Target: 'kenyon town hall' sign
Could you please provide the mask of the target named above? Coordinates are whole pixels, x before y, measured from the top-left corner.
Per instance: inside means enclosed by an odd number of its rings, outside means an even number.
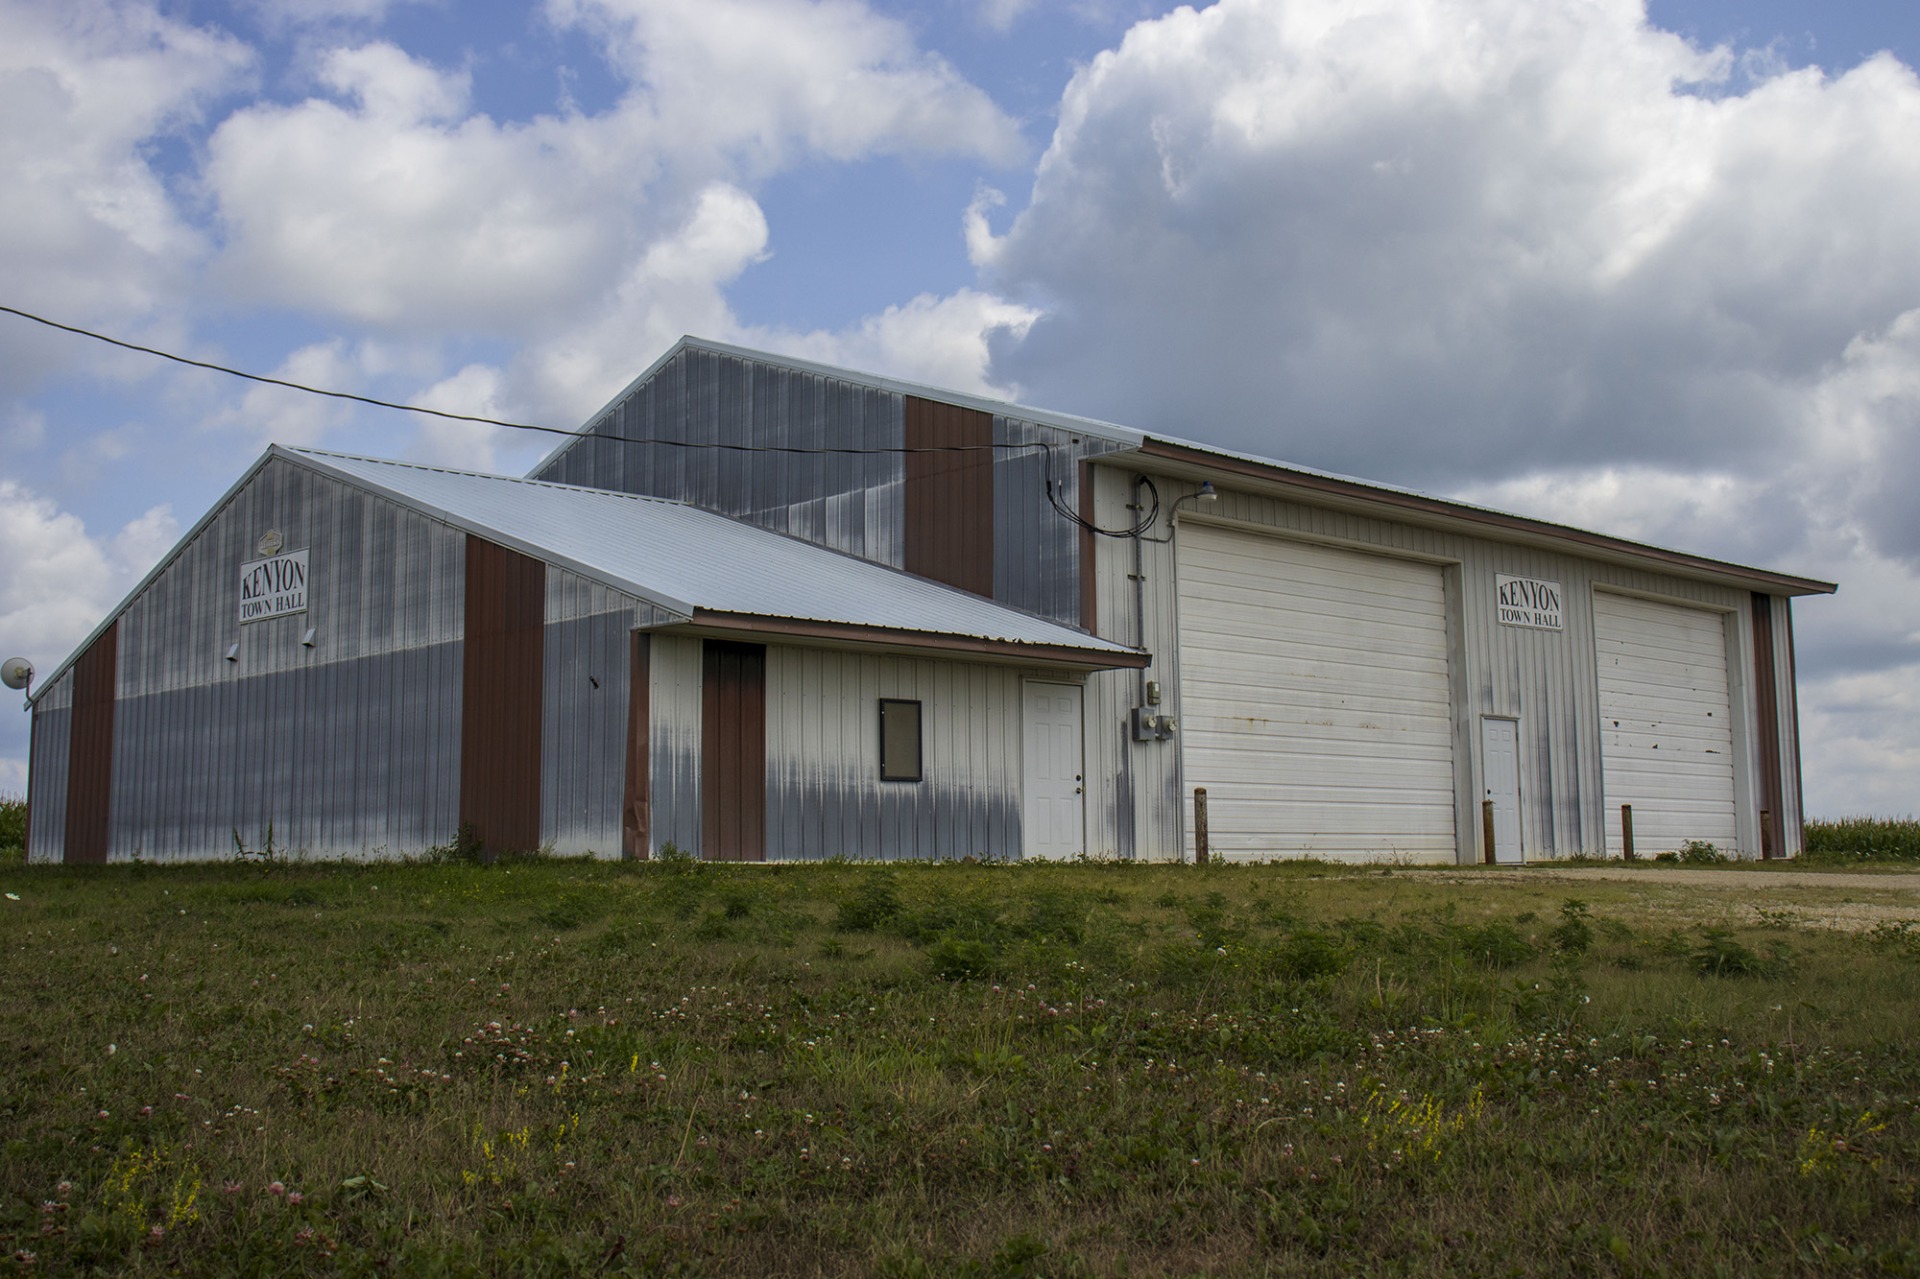
[[[241,566],[238,620],[242,624],[307,611],[308,550],[301,549],[245,563]]]
[[[1557,582],[1502,575],[1496,575],[1499,623],[1507,625],[1554,630],[1563,629],[1561,585]]]

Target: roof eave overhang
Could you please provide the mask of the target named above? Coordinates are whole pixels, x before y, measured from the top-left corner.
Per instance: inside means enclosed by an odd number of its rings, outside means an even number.
[[[1296,498],[1376,516],[1387,514],[1410,523],[1560,551],[1573,549],[1588,557],[1638,568],[1675,573],[1744,589],[1789,596],[1832,594],[1838,589],[1835,583],[1753,568],[1615,538],[1585,530],[1326,475],[1224,455],[1148,437],[1138,449],[1119,456],[1149,459],[1162,471],[1195,479],[1228,478],[1272,495]],[[1113,455],[1096,461],[1119,460]]]
[[[729,639],[757,639],[762,641],[1029,666],[1085,670],[1144,669],[1151,664],[1151,654],[1135,651],[1036,643],[829,621],[737,613],[695,608],[689,622],[653,629],[682,635]]]

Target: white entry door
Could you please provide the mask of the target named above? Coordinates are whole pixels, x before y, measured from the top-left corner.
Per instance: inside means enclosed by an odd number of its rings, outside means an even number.
[[[1496,860],[1501,863],[1520,863],[1523,859],[1519,799],[1519,764],[1517,750],[1517,724],[1514,720],[1489,718],[1483,720],[1483,744],[1484,798],[1493,804],[1493,826]]]
[[[1030,858],[1070,858],[1084,851],[1084,784],[1082,754],[1082,689],[1075,685],[1028,681],[1024,693],[1024,827],[1023,856]]]

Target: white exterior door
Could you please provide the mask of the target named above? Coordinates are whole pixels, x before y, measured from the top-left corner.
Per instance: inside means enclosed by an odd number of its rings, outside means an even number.
[[[1520,820],[1517,721],[1489,718],[1482,720],[1484,799],[1492,803],[1495,858],[1499,863],[1521,863],[1524,859]]]
[[[1082,689],[1076,685],[1029,681],[1024,685],[1024,856],[1030,858],[1072,858],[1084,851],[1084,783],[1082,753]]]
[[[1434,565],[1186,523],[1177,533],[1181,734],[1187,803],[1195,787],[1208,789],[1210,852],[1225,857],[1268,858],[1295,856],[1452,862],[1456,851],[1452,716],[1443,577]],[[1191,811],[1186,841],[1193,847]]]
[[[1678,848],[1686,840],[1708,840],[1724,851],[1736,850],[1733,752],[1724,614],[1712,611],[1596,591],[1594,605],[1607,848],[1614,855],[1622,850],[1620,804],[1632,804],[1636,855],[1645,856]]]

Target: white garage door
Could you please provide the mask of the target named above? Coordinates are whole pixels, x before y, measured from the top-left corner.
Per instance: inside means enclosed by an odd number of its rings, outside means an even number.
[[[1632,804],[1636,853],[1641,856],[1678,848],[1686,839],[1708,840],[1727,852],[1736,848],[1733,754],[1724,616],[1716,612],[1597,592],[1594,597],[1608,851],[1621,852],[1621,804]]]
[[[1208,789],[1210,849],[1228,857],[1318,856],[1335,859],[1395,858],[1451,862],[1455,856],[1452,727],[1442,575],[1434,566],[1189,524],[1178,531],[1181,721],[1188,803],[1194,786]]]

